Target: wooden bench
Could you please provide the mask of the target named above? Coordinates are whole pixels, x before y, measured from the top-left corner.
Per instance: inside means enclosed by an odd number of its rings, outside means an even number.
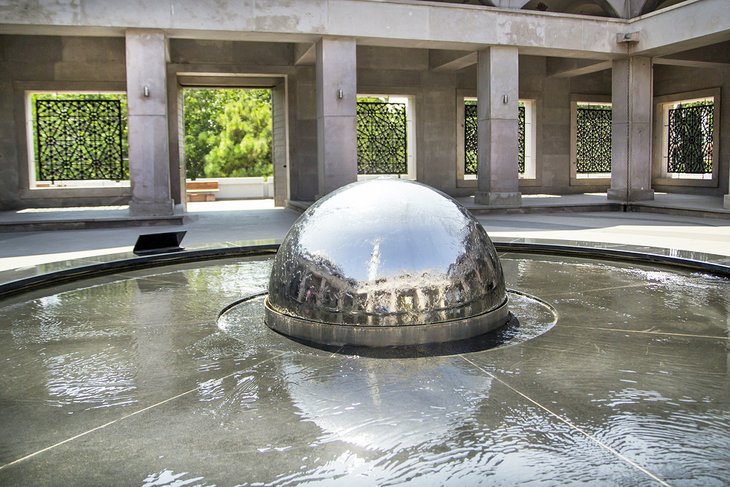
[[[188,202],[201,202],[216,201],[216,194],[219,190],[219,185],[218,181],[190,181],[186,183],[186,194]]]

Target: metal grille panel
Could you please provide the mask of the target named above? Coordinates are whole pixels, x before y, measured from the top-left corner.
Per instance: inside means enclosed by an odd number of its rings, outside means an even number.
[[[577,157],[575,170],[579,173],[611,173],[611,142],[612,108],[604,106],[578,106],[576,120],[576,151]]]
[[[525,107],[521,105],[518,108],[518,173],[525,173]]]
[[[465,153],[464,170],[464,174],[477,174],[478,170],[478,127],[477,104],[467,102],[464,107],[464,149]]]
[[[121,100],[36,100],[37,165],[37,179],[48,181],[71,180],[119,180],[128,179],[128,170],[125,166],[122,141],[123,131]]]
[[[477,104],[474,102],[466,101],[464,107],[464,153],[465,155],[464,168],[464,174],[477,174],[478,168],[478,127]],[[518,169],[519,173],[525,173],[525,136],[526,110],[524,105],[518,106]]]
[[[667,170],[671,173],[706,174],[712,172],[713,127],[714,107],[714,102],[681,106],[669,110],[668,123],[668,163]]]
[[[406,103],[357,101],[357,148],[358,174],[407,174],[407,124]]]

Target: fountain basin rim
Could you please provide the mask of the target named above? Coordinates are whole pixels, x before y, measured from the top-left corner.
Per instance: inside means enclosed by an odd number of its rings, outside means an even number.
[[[181,252],[140,257],[127,253],[119,254],[118,258],[100,263],[73,265],[74,260],[69,261],[72,267],[40,273],[36,275],[10,280],[0,283],[0,299],[5,299],[10,297],[81,280],[130,271],[187,263],[267,255],[274,255],[280,244],[273,242],[262,244],[257,243],[213,248],[193,249],[188,248]],[[668,249],[648,248],[642,252],[618,249],[538,242],[497,241],[492,241],[498,252],[511,252],[561,256],[604,260],[647,265],[655,265],[706,273],[719,277],[730,278],[730,266],[718,262],[728,260],[725,256],[706,254],[710,257],[714,258],[716,262],[662,254]],[[14,269],[3,273],[12,273]]]
[[[311,321],[281,313],[271,307],[267,296],[265,303],[265,322],[268,327],[287,336],[318,344],[340,346],[348,345],[370,347],[381,347],[423,345],[434,343],[442,343],[472,338],[492,331],[506,324],[510,317],[507,299],[499,306],[489,311],[467,318],[415,325],[393,326],[368,326],[346,325]]]

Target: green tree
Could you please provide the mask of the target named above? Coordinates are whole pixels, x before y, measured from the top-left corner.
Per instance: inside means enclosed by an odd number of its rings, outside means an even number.
[[[205,174],[210,177],[223,177],[270,176],[273,172],[271,161],[271,148],[272,132],[270,94],[267,90],[246,90],[242,96],[226,104],[223,112],[217,119],[223,130],[211,139],[213,148],[205,157]]]
[[[274,172],[271,162],[271,143],[272,139],[271,118],[271,97],[270,90],[262,89],[194,89],[184,91],[185,131],[184,143],[187,173],[187,178],[212,177],[269,176]]]

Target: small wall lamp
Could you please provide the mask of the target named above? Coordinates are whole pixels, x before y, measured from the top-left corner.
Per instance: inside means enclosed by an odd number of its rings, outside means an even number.
[[[150,92],[149,87],[148,85],[144,85],[143,88],[143,95],[144,97],[148,97],[150,96]]]
[[[338,89],[337,94],[337,98],[341,100],[344,98],[344,93],[342,89]]]

